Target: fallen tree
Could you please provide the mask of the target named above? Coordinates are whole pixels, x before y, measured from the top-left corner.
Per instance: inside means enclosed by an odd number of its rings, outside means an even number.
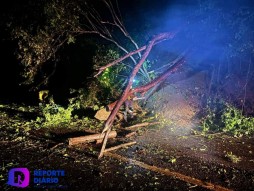
[[[138,50],[133,51],[122,57],[110,64],[99,69],[99,72],[94,76],[97,76],[104,70],[108,67],[112,66],[134,54],[134,53],[138,53],[144,50],[144,51],[139,62],[135,66],[132,71],[129,78],[128,83],[120,98],[115,105],[105,124],[104,128],[102,132],[104,136],[103,142],[100,153],[98,157],[98,159],[102,157],[105,149],[108,137],[112,127],[113,122],[119,110],[122,105],[127,99],[131,94],[139,92],[143,95],[151,88],[163,81],[172,73],[177,71],[184,62],[184,57],[181,57],[181,59],[179,59],[167,70],[160,76],[147,84],[137,88],[133,89],[132,88],[133,81],[135,77],[142,65],[145,61],[155,44],[157,44],[165,40],[171,39],[175,36],[176,32],[175,33],[167,32],[169,33],[164,33],[154,36],[147,46],[143,46],[146,48],[141,48]]]
[[[152,80],[146,67],[144,66],[148,56],[155,45],[167,40],[174,38],[179,29],[174,32],[167,32],[156,35],[144,46],[139,46],[138,44],[126,29],[123,23],[117,2],[115,3],[109,0],[103,0],[97,3],[91,0],[83,1],[74,1],[70,3],[66,0],[61,1],[53,0],[45,3],[45,15],[46,17],[45,26],[38,26],[26,28],[20,27],[15,27],[12,34],[13,38],[19,40],[19,46],[18,57],[24,67],[23,76],[25,80],[23,84],[32,85],[32,90],[38,90],[43,85],[47,85],[50,78],[55,74],[58,57],[60,58],[59,50],[64,48],[69,44],[74,43],[82,37],[86,38],[89,34],[97,45],[97,36],[115,46],[120,57],[113,62],[106,65],[102,62],[95,62],[95,68],[98,68],[98,72],[95,76],[99,75],[106,69],[119,63],[124,60],[124,65],[127,69],[125,74],[130,75],[124,82],[119,89],[125,88],[106,121],[105,126],[102,132],[103,142],[99,158],[103,156],[109,134],[114,120],[120,108],[130,95],[137,93],[146,94],[150,88],[156,87],[162,82],[171,74],[177,70],[184,62],[184,56],[181,56],[173,62],[166,65],[165,72],[156,79]],[[141,74],[145,85],[132,89],[133,81],[138,72]],[[48,69],[48,64],[52,64],[52,68]],[[128,57],[131,62],[130,63],[126,60]],[[140,43],[148,40],[143,39]]]

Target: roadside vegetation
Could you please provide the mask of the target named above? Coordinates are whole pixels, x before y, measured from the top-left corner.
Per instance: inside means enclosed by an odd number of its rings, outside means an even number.
[[[201,128],[202,133],[206,134],[213,133],[218,133],[223,132],[235,137],[249,136],[254,134],[254,117],[250,116],[246,116],[244,115],[242,110],[241,110],[229,103],[221,99],[212,99],[214,100],[209,99],[206,106],[204,110],[204,116],[201,121]]]

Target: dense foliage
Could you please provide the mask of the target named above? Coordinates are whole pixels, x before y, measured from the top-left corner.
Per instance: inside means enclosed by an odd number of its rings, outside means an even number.
[[[237,137],[240,137],[244,135],[250,135],[254,133],[254,117],[247,117],[243,115],[241,110],[238,109],[234,106],[220,99],[214,100],[210,99],[207,104],[207,106],[205,110],[206,112],[204,117],[202,121],[202,125],[201,128],[204,133],[219,132],[224,132],[229,133]]]

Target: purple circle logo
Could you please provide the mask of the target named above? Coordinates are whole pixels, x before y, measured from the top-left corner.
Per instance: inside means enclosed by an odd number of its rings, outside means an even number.
[[[12,186],[24,188],[28,186],[29,184],[30,178],[30,174],[28,169],[26,168],[12,168],[9,172],[8,176],[8,180],[7,184],[11,185]]]

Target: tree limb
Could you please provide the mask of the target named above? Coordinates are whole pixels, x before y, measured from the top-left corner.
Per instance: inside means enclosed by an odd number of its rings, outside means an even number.
[[[145,122],[143,123],[136,124],[125,128],[123,129],[127,130],[132,130],[137,128],[151,125],[160,124],[160,122]]]
[[[146,49],[146,46],[144,46],[134,51],[130,52],[124,56],[104,66],[103,66],[98,69],[99,70],[97,74],[93,76],[96,77],[104,71],[105,69],[117,64],[122,61],[129,57],[142,51]]]
[[[137,93],[137,92],[142,93],[146,92],[151,88],[158,84],[159,83],[163,81],[171,74],[177,71],[180,67],[185,61],[184,58],[180,58],[182,59],[180,60],[170,68],[167,70],[160,76],[149,83],[143,86],[139,87],[136,88],[131,90],[130,94]]]
[[[197,185],[206,189],[217,191],[232,191],[234,190],[224,187],[223,187],[217,184],[214,184],[210,182],[206,182],[202,180],[189,176],[188,176],[172,170],[171,169],[167,169],[155,166],[152,166],[145,163],[131,158],[127,158],[123,156],[119,155],[115,153],[107,152],[105,155],[112,158],[117,159],[121,161],[125,162],[128,164],[136,165],[147,170],[165,175],[185,182],[188,183],[195,185]]]
[[[102,140],[103,138],[104,137],[100,134],[93,134],[91,135],[83,136],[71,138],[69,138],[69,144],[70,146],[86,142],[97,140]],[[109,138],[115,138],[117,136],[117,132],[115,131],[111,131],[109,135]]]
[[[130,146],[136,144],[136,141],[132,142],[131,142],[118,145],[104,150],[104,153],[107,152],[119,149],[120,148]]]

